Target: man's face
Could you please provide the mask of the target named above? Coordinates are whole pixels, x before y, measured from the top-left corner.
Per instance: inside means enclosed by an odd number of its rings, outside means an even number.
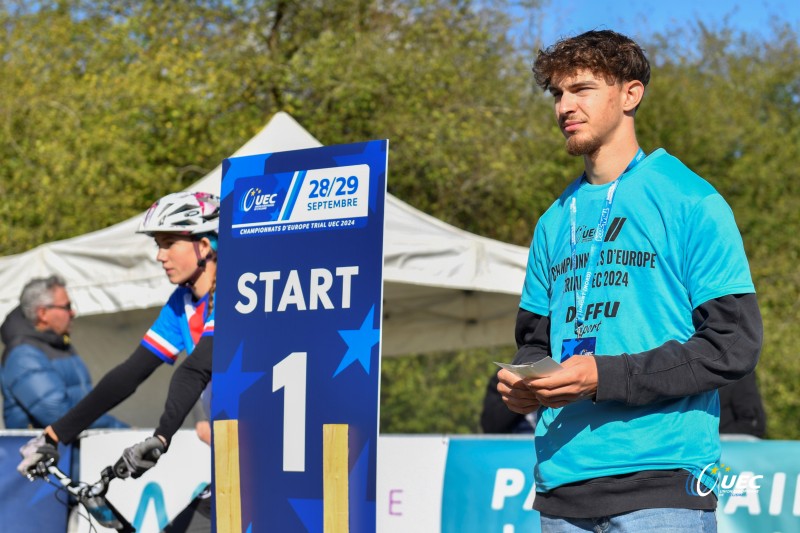
[[[45,330],[50,329],[60,335],[69,334],[72,321],[75,315],[74,311],[71,307],[71,303],[65,288],[57,286],[53,290],[53,300],[52,304],[40,308],[38,312],[39,322],[38,329]]]
[[[597,152],[599,148],[611,142],[618,132],[624,116],[623,105],[625,98],[622,84],[609,85],[607,81],[587,70],[580,70],[575,73],[554,79],[549,89],[554,98],[554,108],[558,124],[566,140],[566,148],[570,155],[589,155]]]

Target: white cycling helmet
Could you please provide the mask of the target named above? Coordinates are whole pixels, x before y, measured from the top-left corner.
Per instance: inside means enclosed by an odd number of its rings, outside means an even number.
[[[167,195],[158,200],[150,207],[140,224],[137,233],[144,233],[152,236],[154,233],[161,232],[178,233],[186,235],[193,235],[211,233],[218,233],[218,228],[220,201],[218,196],[202,192],[180,192]]]

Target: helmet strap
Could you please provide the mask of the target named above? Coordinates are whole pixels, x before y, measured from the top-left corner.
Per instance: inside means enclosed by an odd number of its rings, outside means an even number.
[[[209,259],[213,258],[214,254],[213,250],[208,253],[205,257],[201,256],[198,240],[192,240],[193,245],[197,260],[197,267],[192,275],[184,282],[180,284],[180,286],[193,287],[196,282],[205,271],[206,264]]]

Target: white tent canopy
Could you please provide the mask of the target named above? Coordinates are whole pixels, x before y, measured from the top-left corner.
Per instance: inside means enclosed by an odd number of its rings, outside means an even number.
[[[456,228],[427,215],[388,195],[386,209],[383,346],[384,356],[513,343],[513,326],[524,275],[527,252],[525,248],[483,238]],[[17,305],[22,286],[31,278],[56,273],[66,278],[69,294],[79,313],[73,332],[75,344],[92,369],[93,375],[98,376],[132,351],[173,289],[155,258],[155,249],[150,238],[135,233],[140,215],[113,226],[73,238],[45,244],[24,253],[0,258],[0,319]],[[264,128],[233,155],[240,156],[321,146],[319,142],[287,114],[278,112]],[[216,192],[220,191],[221,169],[220,165],[188,190]],[[159,411],[167,385],[153,385],[157,398],[154,409]],[[153,425],[152,414],[145,423]],[[391,155],[388,174],[391,181]]]

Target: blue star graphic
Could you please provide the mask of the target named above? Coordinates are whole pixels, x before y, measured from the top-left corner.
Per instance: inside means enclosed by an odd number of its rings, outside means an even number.
[[[289,503],[308,533],[323,533],[324,508],[322,499],[289,499]]]
[[[349,485],[350,523],[352,530],[367,531],[371,529],[376,520],[376,502],[367,500],[367,485],[369,450],[369,441],[366,441],[353,468],[348,477]],[[324,508],[322,499],[301,499],[289,499],[290,504],[308,533],[323,533]]]
[[[249,156],[231,158],[223,160],[223,173],[226,177],[233,176],[235,179],[225,179],[221,185],[221,198],[225,199],[229,194],[233,192],[234,184],[238,179],[246,177],[263,175],[265,163],[271,154]]]
[[[380,140],[366,142],[362,152],[349,154],[338,154],[333,157],[338,165],[343,166],[354,164],[360,164],[366,161],[384,161],[386,157],[385,142]]]
[[[372,306],[366,317],[358,330],[339,330],[338,333],[347,344],[348,349],[333,376],[333,378],[356,361],[358,361],[367,373],[370,374],[370,364],[372,348],[380,341],[380,330],[373,327],[374,321],[374,306]]]
[[[581,343],[580,339],[564,339],[562,346],[561,360],[562,362],[570,357],[576,353],[576,350]]]
[[[241,393],[245,391],[263,376],[265,372],[242,372],[242,362],[243,342],[238,348],[226,371],[214,373],[212,381],[213,385],[212,402],[212,416],[217,419],[216,415],[224,411],[229,419],[238,419],[239,401]]]

